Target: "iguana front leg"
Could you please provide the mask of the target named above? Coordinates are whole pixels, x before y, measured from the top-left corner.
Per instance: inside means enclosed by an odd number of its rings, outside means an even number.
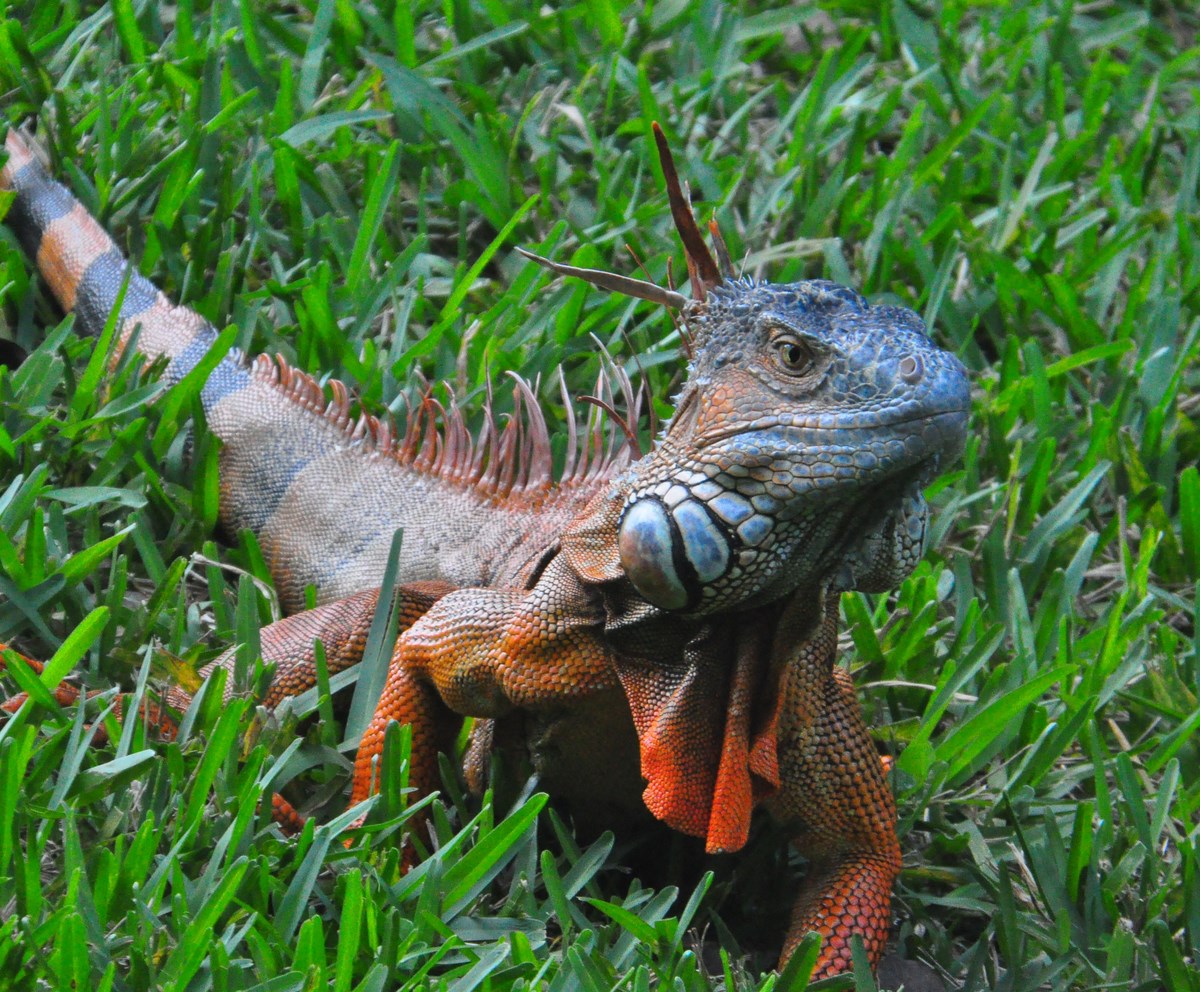
[[[420,795],[436,788],[437,754],[450,748],[462,716],[496,718],[517,707],[533,710],[560,705],[617,685],[617,677],[602,639],[604,612],[598,596],[583,584],[559,557],[554,558],[530,591],[479,588],[458,590],[445,596],[400,638],[391,663],[386,686],[373,719],[361,741],[355,765],[352,804],[360,801],[378,788],[373,783],[387,725],[395,719],[413,727],[409,781]]]
[[[781,958],[781,967],[807,932],[819,932],[824,940],[813,978],[822,978],[852,970],[851,936],[860,934],[873,969],[878,966],[890,929],[890,893],[902,863],[895,831],[895,804],[881,761],[863,719],[849,674],[834,666],[837,632],[837,597],[830,594],[820,619],[813,623],[814,601],[795,600],[779,625],[774,656],[787,658],[781,684],[782,699],[777,733],[780,789],[770,802],[772,813],[781,820],[802,825],[793,843],[812,865],[804,889],[795,903]],[[795,647],[799,629],[812,629]]]
[[[259,642],[264,663],[274,666],[273,678],[260,703],[270,708],[278,706],[284,699],[298,695],[317,684],[315,641],[320,640],[325,649],[328,674],[335,674],[361,661],[378,603],[379,589],[371,589],[279,620],[262,629]],[[441,582],[418,582],[400,585],[395,605],[399,630],[405,631],[453,587]],[[288,832],[295,833],[303,827],[304,818],[277,793],[273,798],[273,819]],[[207,678],[218,668],[225,668],[231,675],[237,648],[231,648],[203,669],[200,674]],[[167,701],[178,710],[187,705],[189,698],[177,688],[167,693]],[[234,689],[231,678],[226,680],[224,693],[227,700]]]
[[[328,672],[333,675],[361,661],[378,601],[379,589],[370,589],[281,619],[263,628],[260,633],[261,654],[265,664],[274,666],[274,673],[265,694],[258,702],[265,707],[274,708],[287,698],[297,696],[317,683],[315,642],[319,640],[324,647]],[[442,582],[417,582],[399,586],[396,604],[399,631],[406,630],[452,587]],[[208,678],[219,668],[225,668],[231,675],[237,648],[232,647],[199,671],[202,678]],[[176,709],[183,709],[191,699],[177,688],[168,692],[167,699]],[[226,680],[225,699],[234,691],[231,680]]]

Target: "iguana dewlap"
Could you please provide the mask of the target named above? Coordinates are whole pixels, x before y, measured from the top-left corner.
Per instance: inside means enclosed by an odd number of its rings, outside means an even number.
[[[263,657],[278,664],[270,702],[314,684],[312,640],[322,639],[334,668],[355,663],[361,654],[392,534],[402,527],[402,628],[377,712],[357,755],[352,799],[366,797],[387,724],[397,718],[413,726],[411,783],[423,792],[437,787],[437,751],[452,748],[463,716],[482,718],[469,757],[476,773],[489,746],[524,749],[547,787],[596,812],[643,803],[655,817],[723,852],[742,847],[757,804],[788,824],[813,868],[793,913],[783,959],[809,930],[824,935],[818,977],[847,970],[856,933],[876,964],[888,935],[890,891],[900,866],[893,799],[846,673],[834,665],[839,591],[889,589],[910,572],[922,552],[927,514],[921,488],[957,457],[965,436],[969,389],[962,364],[932,343],[920,318],[907,308],[871,305],[854,291],[823,280],[777,285],[736,276],[714,226],[716,257],[710,254],[682,195],[662,134],[656,131],[673,212],[687,255],[692,298],[625,277],[545,263],[559,271],[679,309],[691,357],[673,417],[648,455],[572,443],[565,474],[552,482],[546,426],[528,386],[517,382],[518,411],[501,430],[488,414],[485,436],[472,439],[453,405],[436,421],[437,405],[426,399],[399,432],[368,417],[351,422],[345,388],[334,382],[325,389],[281,360],[226,354],[201,393],[208,426],[220,438],[221,522],[228,531],[253,530],[270,566],[286,610],[299,610],[311,584],[321,605],[263,630]],[[63,306],[89,334],[100,331],[120,298],[118,334],[150,359],[166,357],[169,380],[188,374],[215,343],[218,333],[193,311],[173,305],[127,262],[97,223],[63,187],[50,180],[24,143],[10,132],[0,185],[18,194],[8,219]],[[628,392],[626,379],[614,372],[601,388]]]

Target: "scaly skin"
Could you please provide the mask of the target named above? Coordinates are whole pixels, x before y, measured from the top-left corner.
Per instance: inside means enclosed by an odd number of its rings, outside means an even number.
[[[920,490],[962,448],[968,398],[963,366],[931,342],[920,319],[908,309],[871,306],[851,290],[821,280],[776,286],[734,277],[718,235],[714,260],[690,215],[660,134],[660,152],[692,282],[692,299],[614,275],[550,267],[680,309],[693,354],[674,416],[654,449],[642,459],[582,457],[564,480],[549,481],[544,421],[528,401],[524,435],[533,449],[520,451],[515,427],[473,445],[452,408],[435,443],[429,402],[417,407],[400,442],[376,422],[348,423],[345,390],[334,383],[329,406],[314,383],[280,363],[228,355],[209,378],[203,397],[209,424],[223,442],[221,512],[225,527],[254,529],[290,608],[315,584],[322,607],[265,628],[263,655],[278,666],[268,703],[312,685],[312,641],[319,636],[337,668],[358,661],[370,621],[384,552],[396,527],[406,527],[400,574],[404,618],[383,696],[356,758],[352,802],[369,795],[388,722],[401,719],[413,728],[411,783],[421,793],[437,787],[437,752],[451,747],[463,717],[479,718],[468,756],[468,779],[479,784],[491,749],[518,754],[581,816],[614,816],[640,808],[720,852],[740,849],[757,805],[794,828],[795,845],[813,863],[807,885],[796,901],[780,963],[811,930],[824,937],[816,977],[847,971],[855,933],[877,965],[888,935],[891,888],[900,866],[893,799],[846,673],[835,667],[838,592],[889,589],[909,573],[921,554],[928,514]],[[23,143],[10,135],[0,186],[18,191],[12,221],[63,306],[94,334],[113,308],[126,268],[107,236],[65,190],[48,180]],[[216,337],[215,330],[134,274],[119,318],[122,343],[140,325],[139,351],[169,358],[168,377],[185,375]]]

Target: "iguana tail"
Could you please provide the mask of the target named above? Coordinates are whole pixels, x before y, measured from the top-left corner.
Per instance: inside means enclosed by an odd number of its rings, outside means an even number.
[[[217,338],[217,330],[199,314],[173,303],[132,265],[88,211],[65,187],[50,178],[27,143],[14,131],[9,131],[6,141],[8,161],[0,172],[0,187],[18,194],[6,219],[30,257],[34,259],[64,311],[73,313],[81,332],[99,336],[120,300],[116,319],[120,350],[137,329],[137,350],[151,360],[164,356],[170,361],[165,374],[166,382],[176,383],[204,357]],[[225,394],[247,385],[251,376],[243,355],[235,350],[226,356],[210,377],[201,399],[208,410]]]

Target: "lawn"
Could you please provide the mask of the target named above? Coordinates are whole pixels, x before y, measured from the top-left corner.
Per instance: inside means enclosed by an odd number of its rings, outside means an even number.
[[[973,376],[971,436],[961,463],[929,489],[935,517],[930,553],[895,593],[843,596],[843,652],[882,750],[892,753],[905,866],[895,894],[892,956],[915,964],[909,986],[999,990],[1200,990],[1200,361],[1200,57],[1197,10],[1188,2],[874,4],[845,0],[783,8],[685,0],[621,7],[606,0],[537,8],[510,0],[174,5],[119,0],[100,6],[44,1],[6,6],[0,26],[0,107],[8,125],[34,116],[56,172],[150,277],[255,352],[282,353],[304,370],[345,380],[369,411],[396,410],[417,376],[450,383],[471,411],[509,369],[540,380],[559,451],[564,428],[553,371],[561,365],[575,394],[591,391],[603,347],[650,386],[661,419],[682,373],[681,341],[664,310],[551,277],[516,254],[518,244],[581,265],[635,272],[661,284],[684,277],[649,132],[660,121],[703,220],[715,214],[743,271],[778,283],[822,276],[916,310]],[[581,837],[532,784],[472,798],[447,763],[427,855],[401,873],[403,734],[388,743],[389,784],[368,830],[342,845],[350,745],[324,685],[278,716],[201,693],[173,743],[111,713],[116,690],[147,693],[239,641],[251,669],[258,626],[275,615],[268,575],[254,542],[216,532],[216,447],[203,431],[194,383],[168,390],[130,360],[106,375],[106,353],[77,338],[6,229],[0,253],[0,640],[52,663],[42,682],[14,664],[2,692],[34,691],[17,715],[0,714],[0,989],[804,989],[804,954],[780,977],[770,972],[800,863],[765,826],[742,854],[696,865],[686,849],[620,836]],[[258,803],[279,788],[315,815],[299,838],[283,838]],[[86,707],[58,706],[45,688],[69,672],[100,695]]]

